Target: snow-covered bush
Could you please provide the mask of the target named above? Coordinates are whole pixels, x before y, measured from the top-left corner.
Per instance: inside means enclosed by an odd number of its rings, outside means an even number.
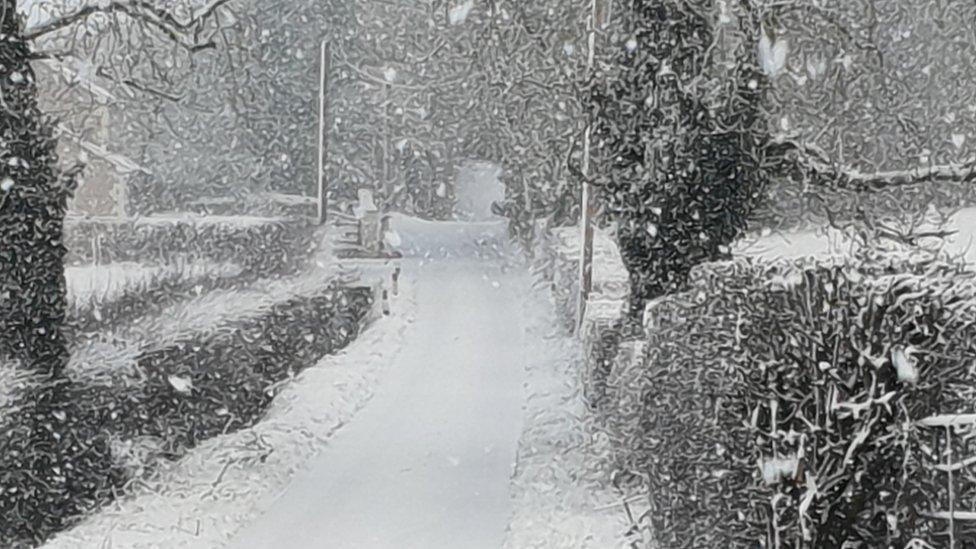
[[[241,267],[232,263],[219,264],[207,262],[188,263],[183,260],[170,265],[143,265],[138,263],[124,262],[101,265],[66,267],[66,273],[68,306],[66,313],[68,326],[72,331],[92,332],[99,328],[158,310],[175,301],[218,288],[226,288],[238,283],[242,273]]]
[[[769,263],[740,260],[706,265],[692,272],[689,290],[650,302],[645,319],[648,327],[647,350],[639,378],[620,388],[618,413],[612,434],[619,449],[630,450],[625,464],[648,475],[655,535],[662,547],[840,547],[845,543],[903,547],[914,537],[942,547],[945,523],[935,524],[922,514],[949,509],[945,473],[934,471],[934,462],[946,462],[947,447],[932,443],[931,432],[920,430],[916,421],[934,414],[976,412],[976,346],[976,287],[971,274],[955,262],[914,253],[865,250],[858,257],[824,262]],[[973,478],[961,471],[956,476],[955,509],[976,506]],[[957,521],[956,540],[976,541]],[[962,447],[953,448],[959,461]]]
[[[126,372],[77,372],[68,367],[70,381],[59,381],[56,394],[51,383],[36,384],[1,397],[17,414],[0,413],[0,547],[31,547],[128,491],[134,478],[151,471],[158,460],[179,458],[185,450],[207,439],[252,425],[259,420],[285,381],[355,339],[373,306],[373,287],[347,287],[311,281],[306,289],[252,309],[250,314],[223,319],[205,329],[194,330],[171,339],[144,341],[128,363]],[[58,483],[46,485],[32,473],[39,461],[51,465],[60,477]],[[0,390],[18,373],[0,367]],[[50,438],[57,446],[36,444]]]
[[[98,252],[101,262],[134,261],[152,264],[170,264],[177,260],[188,261],[233,262],[243,267],[247,273],[257,276],[296,270],[307,257],[311,247],[312,232],[307,221],[291,219],[237,216],[229,217],[174,215],[127,219],[105,218],[73,218],[66,221],[65,241],[69,251],[68,258],[70,264],[91,263]]]

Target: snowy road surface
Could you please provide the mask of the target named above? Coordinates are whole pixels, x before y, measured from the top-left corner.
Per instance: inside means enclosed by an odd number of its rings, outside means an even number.
[[[341,429],[306,471],[297,474],[289,488],[235,538],[230,546],[239,549],[373,549],[500,548],[512,513],[509,489],[523,417],[524,383],[523,347],[525,332],[520,313],[530,284],[523,267],[508,268],[502,250],[505,230],[503,223],[438,224],[400,218],[394,220],[405,254],[402,276],[416,279],[417,320],[405,333],[405,347],[396,357],[369,405],[347,426]]]

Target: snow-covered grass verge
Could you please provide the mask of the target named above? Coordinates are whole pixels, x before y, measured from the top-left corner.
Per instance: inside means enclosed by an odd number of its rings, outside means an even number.
[[[584,403],[581,377],[583,353],[579,343],[562,332],[555,321],[553,306],[541,292],[527,301],[526,310],[535,339],[547,342],[526,354],[527,390],[524,430],[520,441],[516,472],[512,482],[514,512],[504,547],[508,549],[557,549],[582,548],[609,549],[631,546],[642,534],[634,526],[646,505],[646,495],[615,488],[611,478],[612,465],[608,445],[594,425]]]
[[[76,341],[66,373],[68,382],[56,389],[36,383],[2,382],[11,376],[0,376],[0,386],[21,384],[15,391],[0,391],[17,406],[30,407],[43,396],[43,407],[29,413],[12,414],[12,408],[0,409],[0,472],[12,473],[2,480],[8,489],[0,498],[0,515],[9,519],[0,530],[0,546],[27,546],[54,535],[139,486],[150,475],[215,437],[251,427],[263,417],[278,394],[298,374],[355,340],[368,320],[377,316],[377,279],[390,273],[387,265],[368,275],[347,276],[333,261],[326,241],[305,272],[291,277],[259,280],[243,289],[215,291],[96,333],[98,337]],[[26,463],[44,444],[65,446],[66,450],[49,452],[50,458],[67,460],[49,469],[60,478],[52,484],[30,473],[35,467]],[[30,428],[37,422],[48,422],[53,440],[41,440],[45,432]]]
[[[180,262],[165,266],[144,265],[132,262],[124,262],[105,265],[66,267],[68,298],[71,306],[81,308],[90,303],[98,304],[117,300],[127,292],[145,290],[159,285],[161,280],[172,277],[187,280],[203,278],[209,275],[232,276],[240,272],[240,268],[232,264],[219,264],[207,262],[191,263]]]
[[[187,295],[200,295],[204,292],[233,283],[242,273],[241,267],[232,263],[194,262],[179,261],[168,265],[145,265],[134,262],[123,262],[111,264],[67,267],[65,271],[68,307],[67,314],[69,321],[77,330],[90,331],[124,319],[146,314]]]
[[[354,279],[338,273],[330,263],[300,275],[278,279],[261,280],[247,287],[219,289],[188,300],[172,304],[156,314],[146,315],[101,333],[93,340],[77,341],[67,368],[68,375],[79,382],[113,384],[130,377],[140,356],[178,345],[182,341],[209,335],[226,335],[233,330],[232,323],[250,322],[268,314],[277,304],[309,299],[333,279],[343,285],[355,284]]]
[[[219,322],[190,333],[147,332],[138,340],[129,340],[119,356],[87,354],[87,361],[68,365],[68,382],[59,386],[39,385],[18,389],[15,403],[28,409],[15,415],[0,409],[0,465],[5,492],[0,499],[0,516],[4,516],[4,526],[0,531],[0,546],[29,546],[61,531],[127,493],[148,475],[214,437],[251,427],[263,417],[282,388],[299,373],[355,340],[373,308],[375,287],[363,286],[343,287],[329,279],[322,279],[299,295],[286,294],[243,317],[215,317]],[[37,469],[32,460],[54,460],[48,468]],[[47,425],[47,431],[33,426]]]
[[[260,513],[273,495],[280,492],[298,470],[324,447],[333,433],[348,421],[370,398],[384,369],[402,347],[403,335],[413,316],[414,302],[411,288],[404,288],[404,292],[393,303],[394,315],[379,319],[345,350],[326,357],[313,367],[304,371],[282,389],[271,406],[265,419],[254,426],[204,442],[176,462],[165,464],[149,477],[132,481],[131,494],[48,543],[46,548],[104,547],[157,548],[163,539],[167,548],[214,548],[222,545],[251,518]]]
[[[820,259],[849,256],[859,245],[840,231],[832,228],[820,228],[792,231],[769,232],[750,235],[737,242],[733,247],[734,256],[761,258],[768,260],[813,257]],[[963,208],[950,217],[941,226],[935,219],[928,219],[918,229],[923,232],[942,230],[951,233],[944,239],[932,237],[920,239],[919,243],[927,247],[939,249],[950,255],[964,256],[968,263],[976,264],[976,208]]]

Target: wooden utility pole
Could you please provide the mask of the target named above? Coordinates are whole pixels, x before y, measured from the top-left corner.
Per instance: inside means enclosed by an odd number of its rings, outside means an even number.
[[[321,44],[320,63],[319,115],[318,140],[318,156],[317,167],[318,171],[317,186],[317,220],[319,224],[324,224],[326,220],[327,204],[326,171],[328,136],[328,83],[331,64],[331,49],[327,40],[323,40]]]
[[[581,231],[580,270],[578,279],[579,293],[577,300],[577,331],[581,328],[585,314],[587,301],[592,288],[592,274],[593,240],[594,236],[593,221],[596,211],[596,202],[593,189],[588,180],[590,169],[591,125],[588,120],[583,137],[583,156],[581,169],[584,179],[581,185],[582,189],[581,203]],[[595,59],[596,39],[597,32],[605,27],[605,3],[613,0],[591,0],[591,15],[588,36],[588,44],[586,66],[586,77],[591,78]]]
[[[395,190],[395,185],[392,180],[392,163],[390,158],[392,154],[391,141],[390,105],[391,101],[390,86],[388,82],[383,85],[382,137],[382,150],[383,160],[381,168],[382,186],[384,190],[383,203],[385,206],[383,209],[388,211],[392,207]]]

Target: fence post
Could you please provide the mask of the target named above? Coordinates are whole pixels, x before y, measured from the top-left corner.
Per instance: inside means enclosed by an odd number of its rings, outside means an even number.
[[[324,224],[326,220],[327,202],[326,175],[325,171],[327,159],[328,131],[328,83],[331,64],[331,47],[327,40],[323,39],[321,43],[320,62],[319,114],[318,137],[318,159],[317,166],[318,170],[317,185],[317,220],[318,224]]]
[[[102,259],[102,237],[101,233],[97,233],[93,235],[92,242],[92,261],[93,265],[98,266],[103,264]]]

